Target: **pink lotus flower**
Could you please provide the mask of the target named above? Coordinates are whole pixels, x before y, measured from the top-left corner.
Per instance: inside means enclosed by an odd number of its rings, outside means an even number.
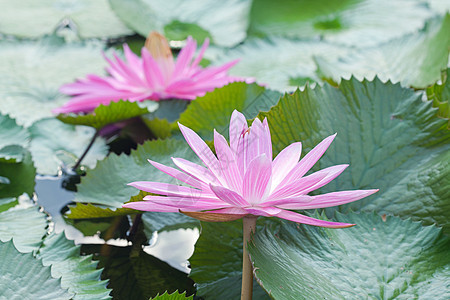
[[[319,159],[334,139],[335,134],[326,138],[299,161],[301,152],[301,142],[293,143],[280,152],[272,161],[272,147],[267,118],[262,122],[258,119],[254,120],[252,126],[248,128],[246,118],[240,113],[234,110],[230,123],[230,146],[222,135],[214,130],[214,144],[217,158],[204,141],[190,129],[180,124],[180,129],[187,142],[207,168],[180,158],[172,158],[173,162],[180,170],[151,161],[152,165],[161,171],[191,186],[180,186],[172,184],[142,181],[128,184],[141,190],[162,196],[145,196],[144,201],[128,203],[122,206],[144,211],[173,212],[180,211],[188,215],[204,220],[212,221],[237,219],[249,215],[283,218],[295,222],[318,226],[334,228],[350,227],[354,224],[332,222],[315,219],[290,210],[297,210],[321,208],[339,205],[355,201],[377,192],[378,189],[342,191],[313,196],[306,194],[327,184],[339,175],[349,165],[338,165],[304,176]]]
[[[249,84],[255,80],[228,76],[227,71],[239,61],[233,61],[221,66],[201,68],[199,64],[208,45],[207,39],[201,48],[198,56],[194,60],[194,55],[197,47],[196,42],[189,36],[186,45],[179,54],[175,64],[172,53],[166,39],[160,34],[152,32],[147,40],[146,45],[141,51],[141,58],[134,54],[125,43],[124,47],[125,60],[123,60],[114,53],[115,61],[104,56],[109,65],[106,69],[110,76],[104,77],[90,74],[74,83],[66,84],[60,88],[60,92],[74,97],[63,106],[53,110],[54,113],[87,112],[91,111],[101,104],[107,104],[113,101],[126,100],[134,102],[150,99],[155,101],[173,98],[189,100],[193,100],[197,97],[202,96],[207,92],[235,81],[245,81]]]

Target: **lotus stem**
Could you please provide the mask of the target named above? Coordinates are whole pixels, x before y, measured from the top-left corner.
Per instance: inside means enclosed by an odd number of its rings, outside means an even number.
[[[256,229],[256,224],[257,216],[249,215],[243,218],[243,264],[242,279],[241,300],[251,300],[253,291],[253,268],[247,249],[247,244],[251,237],[252,232],[254,233]]]
[[[99,130],[96,130],[96,131],[89,144],[81,156],[76,163],[72,169],[74,171],[78,170],[77,169],[80,165],[82,161],[87,154],[90,149],[95,141],[99,134]]]

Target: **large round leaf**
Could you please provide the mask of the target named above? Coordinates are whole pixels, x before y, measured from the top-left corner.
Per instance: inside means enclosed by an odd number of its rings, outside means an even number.
[[[106,289],[107,281],[100,280],[101,270],[96,270],[97,262],[91,261],[91,256],[80,256],[80,246],[75,246],[74,243],[66,238],[64,233],[48,235],[44,240],[43,246],[39,249],[38,258],[42,259],[43,266],[51,266],[51,273],[54,278],[61,278],[61,286],[70,292],[75,294],[74,299],[110,299],[110,290]]]
[[[116,13],[124,22],[143,36],[147,36],[151,31],[155,30],[161,32],[165,32],[169,39],[179,40],[191,35],[198,40],[204,39],[206,35],[212,36],[212,42],[218,45],[230,47],[235,45],[245,39],[248,25],[248,17],[251,1],[247,0],[216,1],[214,0],[201,0],[193,2],[180,0],[169,1],[159,0],[129,0],[125,1],[117,0],[110,0],[111,6]]]
[[[448,127],[450,130],[450,104],[449,106],[450,98],[450,70],[448,67],[447,70],[442,72],[441,79],[440,81],[429,87],[428,87],[426,91],[428,99],[433,101],[433,105],[439,109],[438,116],[444,118],[448,120]]]
[[[158,107],[158,103],[153,101],[146,101],[146,104],[121,100],[117,102],[112,102],[107,105],[100,104],[92,113],[84,114],[62,114],[58,115],[58,119],[67,124],[82,125],[90,126],[95,128],[100,129],[109,124],[115,123],[146,114],[157,109]]]
[[[337,214],[335,220],[342,222],[356,223],[356,227],[345,229],[335,229],[321,228],[287,222],[277,230],[268,229],[258,232],[249,246],[249,251],[254,264],[256,277],[265,290],[275,299],[433,299],[440,300],[449,299],[448,279],[450,275],[450,239],[434,226],[424,227],[419,223],[394,217],[382,218],[374,214],[352,214],[346,215]]]
[[[9,116],[0,114],[0,149],[6,146],[13,145],[18,145],[24,147],[28,147],[29,138],[29,134],[26,129],[16,124],[15,120],[10,118]]]
[[[0,160],[0,177],[7,178],[7,185],[3,180],[3,183],[0,183],[0,198],[9,197],[16,197],[22,195],[24,192],[30,196],[33,194],[35,183],[36,170],[33,164],[32,160],[31,155],[28,151],[24,151],[20,158],[20,162],[18,162],[16,157],[16,163],[11,163],[10,158],[6,162]]]
[[[193,281],[187,277],[187,274],[176,269],[155,257],[150,255],[143,251],[140,243],[133,246],[121,247],[106,245],[86,245],[83,247],[84,251],[93,252],[97,254],[99,261],[99,266],[104,268],[102,276],[109,279],[108,287],[113,289],[111,293],[114,299],[130,299],[145,300],[167,291],[172,292],[177,291],[186,291],[190,296],[194,291]],[[99,252],[103,256],[98,256]]]
[[[426,19],[435,13],[418,1],[402,0],[395,1],[385,0],[348,0],[344,1],[322,0],[312,2],[307,0],[301,1],[295,1],[287,0],[274,2],[269,0],[254,0],[251,12],[251,32],[258,34],[281,35],[297,38],[319,36],[323,39],[352,46],[373,45],[413,32],[423,26]]]
[[[316,58],[320,74],[326,77],[330,77],[339,83],[341,77],[349,77],[353,75],[357,78],[372,78],[376,76],[383,80],[399,81],[403,84],[423,88],[428,86],[440,79],[441,70],[447,67],[449,57],[450,37],[450,13],[443,17],[437,17],[429,21],[424,28],[417,33],[408,35],[388,42],[375,47],[368,47],[360,49],[356,49],[345,55],[341,55],[333,57],[324,57],[320,56]]]
[[[422,93],[417,93],[410,89],[403,88],[398,84],[384,83],[379,80],[360,82],[353,78],[349,80],[343,80],[338,88],[326,84],[322,87],[308,88],[304,91],[285,96],[267,113],[261,113],[268,118],[275,153],[294,142],[299,141],[303,143],[304,154],[326,137],[337,132],[337,136],[325,155],[316,165],[317,169],[339,164],[350,163],[349,168],[335,180],[319,190],[322,193],[342,190],[380,188],[379,193],[347,205],[341,209],[374,210],[384,213],[410,217],[416,220],[425,220],[427,224],[436,223],[449,229],[450,207],[448,188],[450,176],[450,131],[446,129],[447,121],[436,117],[437,109],[433,108],[431,101],[422,102]]]
[[[41,244],[43,238],[46,234],[48,224],[46,215],[43,213],[38,211],[38,207],[34,206],[26,208],[22,208],[20,205],[0,213],[0,240],[4,242],[12,239],[16,248],[21,252],[30,252],[37,249]]]
[[[115,207],[121,207],[123,203],[128,202],[131,196],[137,195],[139,191],[135,188],[127,185],[129,183],[135,181],[143,181],[174,182],[174,179],[153,167],[148,163],[147,159],[151,159],[159,162],[163,164],[172,165],[170,157],[181,157],[195,162],[198,161],[195,154],[185,141],[169,140],[163,140],[149,141],[140,146],[129,155],[123,154],[119,156],[115,154],[111,154],[104,160],[99,162],[95,169],[88,171],[86,176],[82,177],[81,184],[78,185],[78,192],[74,201],[79,202],[100,204]]]
[[[55,119],[45,119],[37,122],[29,129],[32,139],[30,149],[38,173],[48,175],[56,175],[63,161],[71,160],[74,163],[82,154],[95,134],[95,129],[84,126],[76,126],[65,124]],[[106,155],[108,151],[105,141],[101,138],[97,138],[84,159],[83,158],[82,164],[92,168],[96,165],[97,160],[103,159]]]
[[[190,276],[197,284],[197,295],[209,299],[239,299],[241,288],[243,246],[242,235],[242,220],[216,223],[208,222],[201,222],[202,229],[201,234],[196,244],[194,253],[189,260],[192,269]],[[270,299],[262,289],[254,280],[254,299]]]
[[[254,84],[248,84],[241,82],[237,82],[215,90],[200,98],[198,98],[189,105],[185,112],[181,114],[179,122],[195,131],[205,139],[209,140],[213,140],[213,129],[228,137],[228,129],[231,115],[234,110],[240,111],[248,118],[254,118],[261,111],[268,111],[271,107],[277,103],[280,97],[279,93]]]
[[[222,54],[214,54],[218,57],[213,60],[218,63],[224,63],[231,60],[240,59],[239,63],[230,70],[230,74],[238,76],[251,77],[255,77],[258,83],[268,85],[268,87],[281,91],[292,91],[298,86],[303,86],[308,82],[321,81],[316,71],[317,68],[314,59],[315,56],[322,56],[328,59],[333,60],[340,56],[345,56],[349,51],[349,47],[341,46],[318,40],[308,39],[299,41],[276,37],[264,39],[249,39],[243,44]]]
[[[97,43],[84,44],[79,43],[64,44],[61,40],[55,37],[49,37],[39,41],[21,42],[0,41],[0,99],[0,113],[9,114],[18,124],[28,126],[40,119],[53,116],[51,110],[63,104],[69,98],[59,94],[58,89],[62,84],[71,82],[79,77],[83,77],[88,73],[95,73],[99,74],[103,73],[104,60],[101,54],[104,45]]]
[[[133,33],[118,19],[110,8],[107,0],[98,0],[94,1],[84,0],[71,1],[51,0],[44,0],[38,1],[28,0],[16,1],[0,0],[0,28],[1,33],[33,38],[54,32],[58,26],[63,26],[68,25],[79,34],[82,38],[105,37],[114,37]]]
[[[5,243],[0,241],[0,298],[5,299],[29,299],[32,294],[32,299],[72,299],[73,294],[62,288],[60,279],[56,279],[51,276],[50,267],[45,267],[40,260],[34,258],[31,253],[24,254],[19,252],[11,241]]]

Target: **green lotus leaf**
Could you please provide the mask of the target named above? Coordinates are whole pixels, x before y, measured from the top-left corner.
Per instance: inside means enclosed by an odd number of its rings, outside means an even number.
[[[218,45],[230,47],[237,44],[245,39],[249,21],[248,16],[251,4],[251,1],[245,0],[237,0],[221,2],[210,0],[201,0],[194,5],[188,2],[180,0],[171,1],[153,0],[129,0],[125,1],[115,0],[110,0],[111,7],[123,21],[141,35],[146,36],[152,31],[164,32],[169,39],[174,39],[178,40],[186,38],[188,35],[192,35],[194,39],[201,40],[208,36],[212,37],[212,42]]]
[[[14,2],[6,0],[0,0],[0,6],[3,8],[0,13],[0,32],[10,35],[15,35],[28,38],[34,38],[53,33],[60,26],[68,26],[80,36],[84,38],[105,37],[116,37],[134,33],[126,27],[115,15],[109,6],[108,1],[104,0],[91,1],[87,0],[70,1],[44,0],[38,2],[31,0],[26,0],[18,2]]]
[[[448,299],[450,292],[448,288],[448,278],[450,274],[450,239],[442,234],[442,230],[433,226],[424,227],[419,223],[394,217],[382,218],[374,214],[360,214],[352,213],[347,215],[337,214],[333,220],[358,224],[354,227],[343,229],[329,229],[288,222],[276,230],[266,229],[259,232],[254,236],[254,241],[249,243],[249,250],[255,269],[255,275],[261,285],[275,299],[366,299],[370,298],[401,299]]]
[[[0,240],[0,298],[7,299],[28,299],[31,294],[34,299],[72,299],[73,294],[61,287],[61,280],[53,278],[51,275],[50,267],[43,265],[41,260],[36,258],[30,253],[22,253],[18,251],[12,241],[4,242]]]

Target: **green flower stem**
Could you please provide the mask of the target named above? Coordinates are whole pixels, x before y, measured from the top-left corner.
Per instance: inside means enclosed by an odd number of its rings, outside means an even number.
[[[252,300],[253,284],[253,269],[252,265],[247,249],[247,244],[251,237],[252,232],[254,233],[256,229],[256,224],[257,216],[250,215],[243,218],[243,264],[242,279],[241,300]]]
[[[89,144],[82,155],[81,156],[76,163],[72,169],[72,170],[76,171],[77,169],[80,165],[82,161],[87,154],[90,149],[94,143],[99,134],[99,130],[97,130],[94,135]]]

